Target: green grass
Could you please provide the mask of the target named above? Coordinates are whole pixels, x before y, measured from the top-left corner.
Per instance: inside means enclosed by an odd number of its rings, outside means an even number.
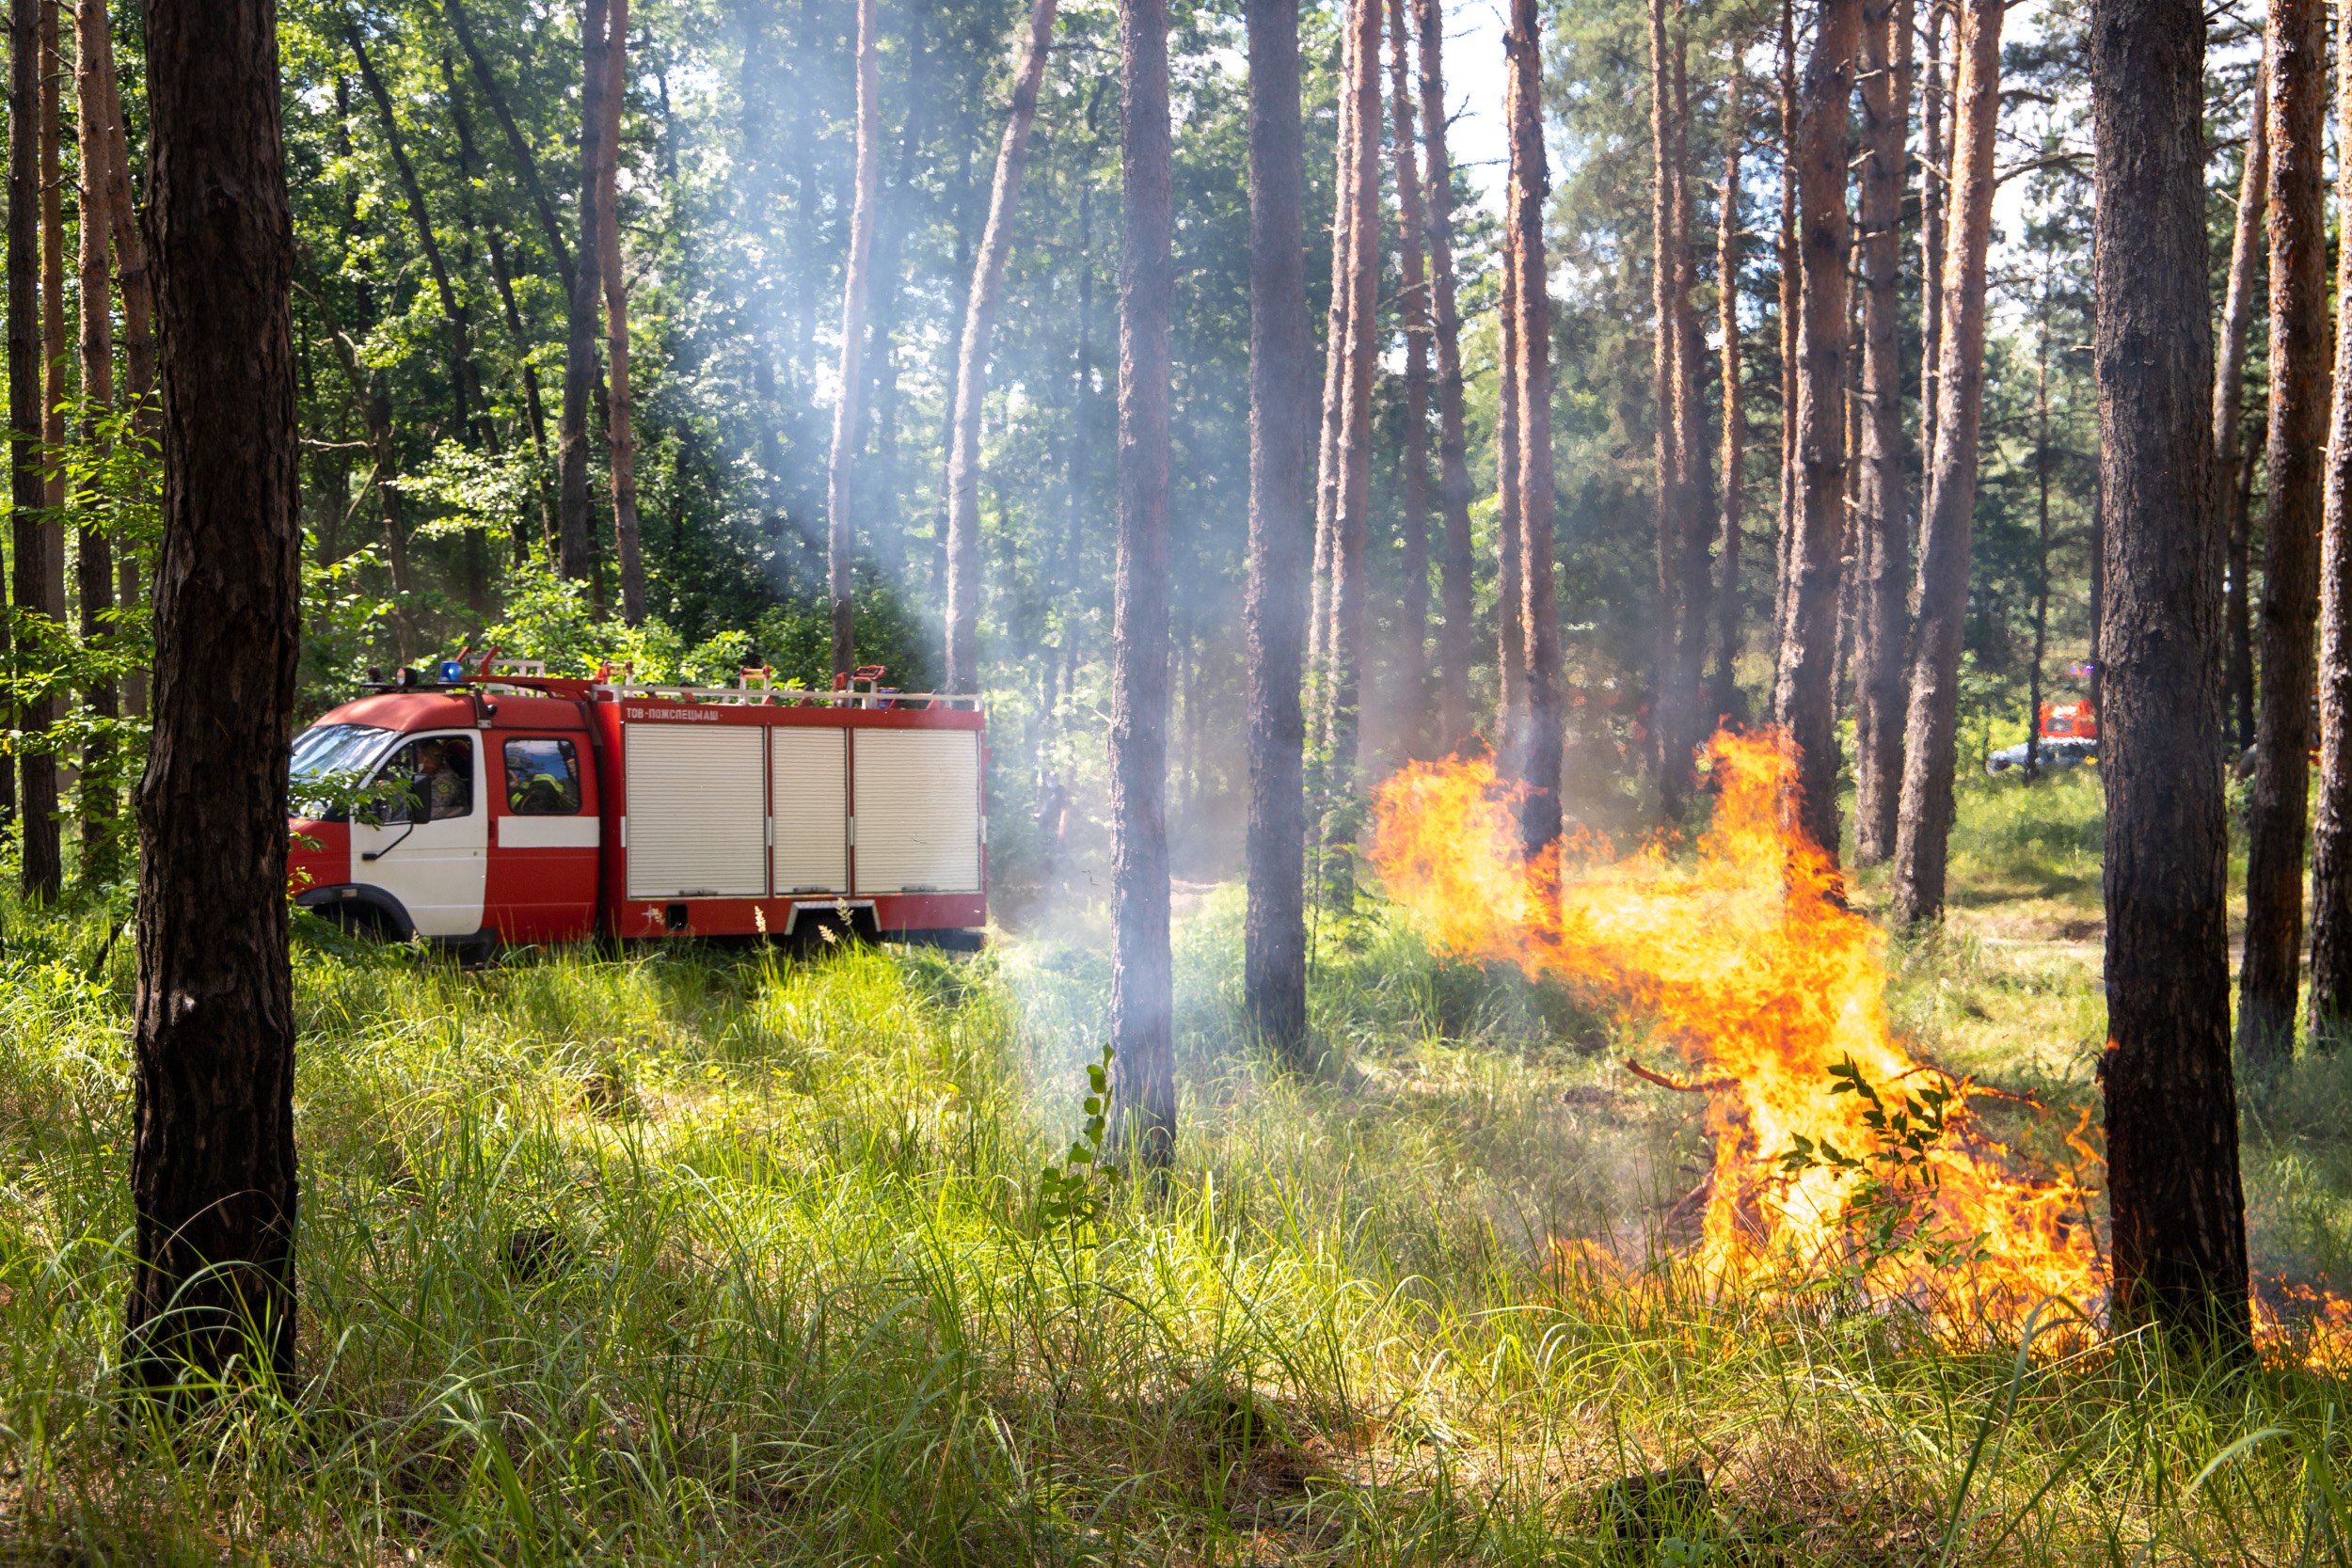
[[[1385,917],[1322,931],[1313,1007],[1328,1062],[1310,1080],[1275,1074],[1239,1033],[1239,898],[1223,891],[1179,927],[1181,1162],[1165,1193],[1123,1193],[1094,1225],[1045,1223],[1037,1172],[1068,1145],[1104,1019],[1108,974],[1099,945],[1010,940],[981,959],[853,949],[804,963],[687,948],[612,961],[562,953],[470,974],[392,952],[300,948],[303,1334],[296,1387],[236,1399],[173,1437],[127,1420],[113,1384],[127,1225],[126,952],[95,919],[13,922],[0,1020],[0,1560],[54,1562],[1937,1562],[2347,1561],[2345,1384],[2300,1370],[2229,1374],[2169,1364],[2147,1342],[2021,1355],[2014,1340],[1949,1345],[1906,1314],[1857,1311],[1829,1292],[1779,1304],[1711,1295],[1671,1266],[1605,1277],[1562,1265],[1552,1239],[1601,1234],[1638,1258],[1707,1152],[1695,1100],[1641,1085],[1613,1063],[1641,1022],[1592,1016],[1563,992],[1438,959]],[[2063,1107],[2087,1102],[2100,1021],[2095,953],[2055,927],[2096,913],[2095,798],[2066,780],[2034,793],[1969,790],[1956,863],[1970,888],[2002,878],[2010,898],[1962,903],[1950,935],[1899,954],[1895,1012],[1931,1055]],[[2308,1270],[2352,1259],[2352,1064],[2312,1061],[2249,1118],[2249,1196],[2266,1260]]]

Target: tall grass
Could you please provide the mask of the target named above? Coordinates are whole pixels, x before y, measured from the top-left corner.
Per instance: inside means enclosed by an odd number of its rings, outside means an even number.
[[[1712,1562],[2346,1561],[2344,1386],[2305,1371],[2231,1373],[2169,1364],[2153,1344],[1947,1343],[1903,1315],[1717,1294],[1666,1264],[1627,1275],[1570,1266],[1555,1239],[1605,1233],[1637,1257],[1705,1156],[1690,1100],[1638,1085],[1611,1062],[1639,1037],[1520,979],[1442,962],[1377,916],[1323,933],[1313,1005],[1325,1065],[1305,1079],[1275,1073],[1238,1023],[1238,903],[1220,895],[1180,931],[1182,1158],[1165,1191],[1124,1192],[1093,1222],[1053,1223],[1038,1206],[1039,1169],[1066,1147],[1103,1023],[1107,977],[1096,948],[1013,942],[978,959],[857,947],[792,964],[765,954],[660,949],[618,960],[561,952],[471,974],[405,954],[307,941],[299,953],[302,1335],[297,1386],[229,1399],[185,1433],[149,1431],[114,1391],[126,1237],[126,953],[97,919],[14,925],[0,1006],[0,1553],[63,1561]],[[2343,1236],[2344,1147],[2312,1124],[2294,1132],[2313,1235]]]

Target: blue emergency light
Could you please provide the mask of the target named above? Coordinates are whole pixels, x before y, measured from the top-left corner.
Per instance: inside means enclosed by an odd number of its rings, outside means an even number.
[[[450,685],[462,684],[465,678],[465,667],[462,660],[452,658],[439,661],[437,670],[438,684]]]

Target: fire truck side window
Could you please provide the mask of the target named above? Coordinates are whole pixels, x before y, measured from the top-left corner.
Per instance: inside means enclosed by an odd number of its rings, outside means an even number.
[[[466,736],[434,736],[410,743],[392,756],[378,775],[377,789],[384,800],[382,820],[419,822],[466,817],[472,813],[472,740]]]
[[[575,815],[582,809],[576,752],[572,741],[553,738],[516,738],[503,742],[508,810],[518,816]]]

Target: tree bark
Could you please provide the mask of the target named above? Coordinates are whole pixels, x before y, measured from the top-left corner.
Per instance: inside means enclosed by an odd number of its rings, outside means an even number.
[[[2250,600],[2251,560],[2250,508],[2254,474],[2266,442],[2266,410],[2256,410],[2256,440],[2246,441],[2241,432],[2236,482],[2230,499],[2226,603],[2227,673],[2230,715],[2235,720],[2234,756],[2252,750],[2256,737]]]
[[[1360,136],[1355,121],[1358,106],[1357,27],[1342,25],[1331,254],[1331,273],[1327,312],[1324,379],[1316,473],[1316,529],[1310,638],[1310,679],[1315,689],[1319,750],[1327,708],[1332,579],[1343,483],[1340,441],[1345,394],[1349,325],[1355,298],[1352,263],[1356,205],[1348,197],[1357,187],[1354,164]]]
[[[2095,343],[2105,526],[2102,768],[2107,807],[2105,872],[2108,1043],[2102,1059],[2116,1315],[2123,1323],[2156,1321],[2178,1341],[2246,1354],[2251,1340],[2249,1281],[2229,1030],[2226,830],[2218,682],[2221,541],[2209,523],[2211,349],[2203,176],[2204,17],[2198,0],[2093,0],[2089,37],[2095,146]]]
[[[2313,1036],[2340,1045],[2352,1006],[2352,735],[2346,732],[2352,721],[2352,247],[2340,247],[2337,274],[2338,310],[2332,403],[2324,479],[2319,685],[2320,783],[2312,852],[2310,1016]],[[2352,131],[2352,15],[2340,40],[2337,94],[2339,145]],[[2338,213],[2352,212],[2352,161],[2339,166]]]
[[[2250,489],[2253,467],[2252,453],[2244,451],[2244,379],[2254,294],[2261,268],[2264,219],[2268,192],[2268,103],[2266,64],[2258,61],[2233,237],[2214,396],[2214,487],[2230,543],[2227,609],[2229,645],[2228,683],[2241,752],[2255,746],[2254,686],[2250,612]]]
[[[855,671],[852,476],[864,365],[866,308],[879,183],[880,121],[877,0],[857,0],[855,182],[849,256],[845,266],[839,373],[828,476],[827,589],[830,604],[833,673],[836,681],[846,680]]]
[[[1746,86],[1736,45],[1725,92],[1724,157],[1717,231],[1718,327],[1720,341],[1722,476],[1717,553],[1715,668],[1707,718],[1714,723],[1736,722],[1745,719],[1735,670],[1740,641],[1740,562],[1741,546],[1745,428],[1741,383],[1742,348],[1739,317],[1740,166],[1744,132],[1741,115]]]
[[[2316,0],[2277,0],[2269,9],[2265,49],[2269,81],[2269,400],[2265,588],[2262,609],[2262,675],[2255,768],[2249,799],[2246,928],[2236,1041],[2251,1070],[2272,1070],[2291,1057],[2298,988],[2310,747],[2313,739],[2312,710],[2324,453],[2328,416],[2326,233],[2322,166],[2328,84],[2325,7]]]
[[[567,279],[566,343],[564,397],[560,419],[558,451],[558,569],[565,578],[585,583],[595,575],[590,524],[589,423],[596,377],[601,252],[595,194],[601,166],[608,38],[606,0],[584,0],[581,22],[581,135],[579,255]]]
[[[1940,921],[1945,904],[1947,842],[1953,815],[1960,654],[1965,621],[1982,404],[1984,314],[1999,98],[1999,43],[2004,0],[1960,0],[1955,45],[1952,230],[1943,286],[1937,452],[1922,539],[1917,644],[1911,676],[1892,907],[1896,920],[1910,926]]]
[[[1835,718],[1846,443],[1844,401],[1849,343],[1846,306],[1849,223],[1846,200],[1846,141],[1862,0],[1821,0],[1813,52],[1805,70],[1796,161],[1801,237],[1803,358],[1796,416],[1797,511],[1789,543],[1788,606],[1774,694],[1775,720],[1795,752],[1790,820],[1835,863],[1839,852],[1838,752]]]
[[[1173,301],[1171,155],[1166,0],[1122,0],[1120,15],[1124,230],[1120,268],[1117,561],[1114,588],[1113,707],[1110,736],[1114,955],[1111,1010],[1114,1104],[1120,1144],[1149,1170],[1171,1164],[1177,1132],[1172,1054],[1172,974],[1169,942],[1169,873],[1166,828],[1167,730],[1169,714],[1168,559],[1170,439],[1170,317]]]
[[[81,105],[84,115],[95,115],[101,124],[105,163],[104,209],[116,261],[123,317],[122,347],[125,388],[135,434],[151,444],[160,441],[152,293],[145,236],[138,222],[129,172],[127,136],[104,0],[83,0],[83,37],[91,55],[87,80],[92,96]],[[129,547],[117,554],[117,602],[125,610],[135,610],[144,598],[138,548]],[[143,670],[128,671],[121,687],[121,710],[134,718],[147,715],[149,683]]]
[[[1510,778],[1523,768],[1527,716],[1524,543],[1520,511],[1520,405],[1517,310],[1517,249],[1507,230],[1502,248],[1502,283],[1498,338],[1497,477],[1498,622],[1498,708],[1494,724],[1494,749],[1501,772]],[[1512,95],[1518,90],[1516,72],[1506,75],[1506,126],[1513,122]]]
[[[1312,370],[1304,269],[1304,164],[1297,0],[1251,0],[1247,9],[1250,101],[1251,319],[1249,578],[1247,600],[1249,802],[1245,939],[1245,1006],[1253,1029],[1280,1060],[1296,1068],[1308,1064],[1307,950],[1304,900],[1306,815],[1303,772],[1305,721],[1301,701],[1313,525],[1308,492],[1308,411]]]
[[[16,522],[19,627],[33,627],[37,657],[66,635],[62,511],[67,355],[63,293],[62,217],[57,37],[58,14],[56,0],[41,0],[33,41],[38,66],[36,121],[37,128],[39,311],[39,353],[31,393],[39,408],[31,427],[40,444],[29,452],[40,511]],[[24,895],[36,903],[53,901],[62,887],[62,842],[57,766],[46,734],[64,716],[61,693],[45,689],[22,714],[23,728],[37,738],[22,757],[20,866]]]
[[[1408,36],[1403,0],[1388,0],[1391,44],[1391,91],[1402,271],[1400,311],[1406,340],[1406,406],[1400,490],[1403,578],[1397,682],[1401,697],[1396,731],[1398,753],[1410,758],[1426,752],[1430,736],[1427,685],[1428,559],[1428,440],[1431,335],[1428,285],[1423,252],[1426,216],[1422,201],[1407,50]]]
[[[1654,325],[1652,388],[1655,412],[1654,454],[1655,611],[1651,718],[1652,766],[1660,786],[1662,815],[1669,822],[1681,815],[1680,770],[1670,764],[1680,746],[1681,718],[1676,691],[1677,628],[1682,616],[1680,562],[1685,456],[1679,442],[1681,423],[1676,401],[1681,356],[1677,293],[1682,285],[1676,219],[1678,187],[1667,16],[1669,0],[1649,0],[1652,269]]]
[[[1506,243],[1514,254],[1506,308],[1514,319],[1518,446],[1515,473],[1521,550],[1526,712],[1525,736],[1518,772],[1526,788],[1520,811],[1521,850],[1532,859],[1553,851],[1562,823],[1560,796],[1563,730],[1558,619],[1552,569],[1554,495],[1550,415],[1549,322],[1543,224],[1549,185],[1542,123],[1540,15],[1537,0],[1514,0],[1504,45],[1511,71],[1510,150]]]
[[[11,66],[7,325],[11,440],[9,461],[13,512],[13,595],[18,610],[30,617],[41,606],[42,544],[40,513],[43,499],[40,453],[40,187],[38,127],[40,87],[39,0],[13,0],[10,14]],[[29,753],[22,760],[23,790],[18,800],[28,852],[36,821],[55,822],[55,763]],[[43,726],[38,705],[13,714],[16,723]],[[37,798],[36,790],[41,776],[48,780],[46,799]],[[28,861],[25,884],[32,889],[32,870]]]
[[[1860,508],[1855,521],[1861,543],[1857,640],[1855,859],[1863,866],[1883,863],[1893,850],[1903,770],[1904,678],[1911,562],[1908,519],[1908,483],[1903,451],[1899,224],[1908,130],[1907,71],[1913,19],[1910,0],[1866,0],[1863,26],[1863,155],[1859,177],[1859,243],[1864,305],[1861,393]]]
[[[606,90],[602,98],[603,127],[599,141],[600,163],[594,194],[607,322],[608,438],[610,477],[624,620],[630,626],[641,625],[647,612],[646,586],[641,549],[629,356],[628,285],[620,248],[617,212],[617,169],[621,119],[627,82],[628,0],[609,0]]]
[[[1453,255],[1452,179],[1442,68],[1443,10],[1439,0],[1415,0],[1418,35],[1422,132],[1426,161],[1427,229],[1439,439],[1439,508],[1443,525],[1439,579],[1444,623],[1439,641],[1439,718],[1443,748],[1457,752],[1472,744],[1469,676],[1474,645],[1470,489],[1466,458],[1458,309]]]
[[[1796,574],[1798,525],[1797,413],[1801,398],[1802,260],[1798,224],[1798,144],[1801,122],[1797,87],[1795,32],[1792,0],[1782,0],[1779,35],[1780,205],[1777,246],[1780,398],[1779,499],[1776,531],[1775,600],[1772,647],[1776,679],[1788,639],[1790,598]]]
[[[80,440],[87,453],[102,451],[101,422],[114,403],[110,297],[106,94],[98,75],[107,52],[93,33],[106,26],[103,6],[86,0],[76,10],[78,201],[81,214],[78,277],[82,407]],[[104,884],[121,871],[113,832],[119,812],[116,741],[108,723],[119,715],[119,693],[111,675],[91,680],[85,700],[99,726],[82,746],[80,792],[83,847],[81,876],[87,883]],[[90,481],[76,498],[81,637],[90,646],[118,642],[113,633],[116,578],[110,538],[100,522],[100,487]]]
[[[1349,206],[1347,313],[1335,455],[1336,479],[1322,721],[1325,806],[1324,839],[1327,878],[1334,899],[1343,909],[1352,898],[1352,849],[1358,829],[1357,788],[1363,656],[1362,628],[1365,596],[1365,543],[1370,495],[1372,388],[1377,372],[1381,95],[1380,85],[1381,0],[1349,0],[1350,75],[1342,87],[1351,98],[1345,182],[1337,198]]]
[[[1920,446],[1921,500],[1925,504],[1935,460],[1942,307],[1941,293],[1945,263],[1948,194],[1946,178],[1947,152],[1945,132],[1946,99],[1940,53],[1945,22],[1951,0],[1929,0],[1928,26],[1925,30],[1925,74],[1922,92],[1922,154],[1919,178],[1922,342],[1920,376]]]
[[[150,1388],[266,1365],[281,1388],[292,1385],[295,1338],[294,1043],[286,903],[287,768],[298,646],[299,494],[290,299],[294,243],[281,151],[276,14],[270,0],[149,0],[146,11],[153,233],[162,345],[163,542],[156,584],[157,679],[152,750],[137,797],[142,844],[134,1033],[135,1125],[131,1162],[135,1260],[126,1312],[126,1375]]]
[[[1676,735],[1662,777],[1661,802],[1668,821],[1678,821],[1689,799],[1702,705],[1701,680],[1712,594],[1708,546],[1715,524],[1704,394],[1707,352],[1695,302],[1697,273],[1688,96],[1689,5],[1677,0],[1672,72],[1674,102],[1672,156],[1676,274],[1674,295],[1676,362],[1674,384],[1679,499],[1676,646],[1671,690]]]
[[[1033,0],[1025,48],[998,151],[988,214],[969,289],[953,393],[952,443],[946,476],[948,513],[946,690],[963,694],[979,690],[977,643],[979,594],[979,437],[995,301],[1010,245],[1013,217],[1023,180],[1028,138],[1051,44],[1057,0]]]

